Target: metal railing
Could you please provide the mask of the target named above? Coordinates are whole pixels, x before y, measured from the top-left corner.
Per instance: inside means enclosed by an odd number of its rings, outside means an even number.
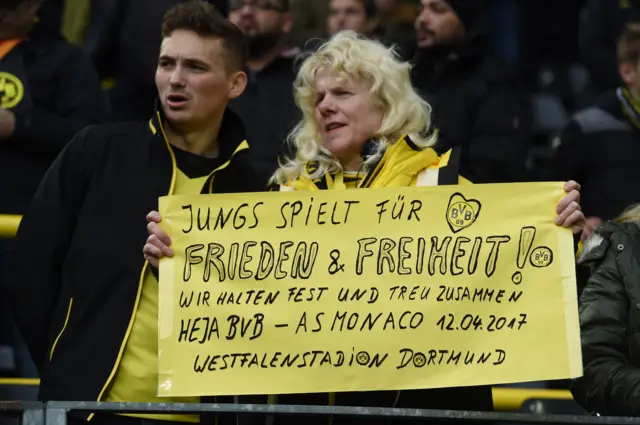
[[[67,415],[71,412],[97,413],[162,414],[226,414],[276,416],[284,415],[301,417],[316,416],[406,420],[445,421],[486,422],[517,424],[559,424],[606,425],[640,425],[640,418],[591,416],[587,415],[553,415],[522,413],[462,411],[366,407],[283,405],[238,404],[194,404],[172,403],[119,403],[97,402],[61,402],[53,401],[44,403],[28,402],[0,402],[0,413],[18,413],[20,417],[19,425],[67,425]]]

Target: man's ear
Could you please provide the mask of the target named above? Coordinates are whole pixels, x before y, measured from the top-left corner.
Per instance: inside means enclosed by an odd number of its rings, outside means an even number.
[[[229,82],[229,99],[234,99],[240,96],[244,91],[246,87],[247,83],[247,76],[245,72],[242,71],[238,71],[233,73],[230,77]]]

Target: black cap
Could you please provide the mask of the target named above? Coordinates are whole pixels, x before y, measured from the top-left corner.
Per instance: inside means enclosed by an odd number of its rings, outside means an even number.
[[[445,0],[454,11],[467,31],[469,31],[474,25],[477,20],[485,13],[486,7],[486,0]]]

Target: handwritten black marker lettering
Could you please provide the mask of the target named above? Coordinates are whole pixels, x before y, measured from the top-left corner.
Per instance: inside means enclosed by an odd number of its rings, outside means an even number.
[[[203,344],[210,341],[214,338],[218,339],[220,338],[217,318],[213,317],[198,317],[193,319],[181,319],[180,329],[178,337],[178,342],[194,343]]]
[[[204,248],[204,244],[195,244],[189,246],[185,248],[185,262],[183,272],[183,281],[188,282],[192,274],[192,266],[197,265],[203,262],[203,257],[194,253],[198,252]]]
[[[305,302],[320,301],[323,294],[330,288],[326,287],[290,287],[288,291],[289,291],[288,302],[292,302],[297,303]]]
[[[379,296],[379,290],[373,286],[372,288],[366,289],[358,288],[354,289],[350,288],[340,288],[339,293],[337,298],[339,302],[347,302],[345,301],[357,302],[361,301],[368,295],[368,299],[365,301],[369,304],[373,304],[378,300]]]
[[[511,238],[508,236],[491,236],[486,238],[487,243],[493,244],[487,261],[485,271],[487,277],[491,277],[495,271],[499,255],[500,244],[509,242]]]
[[[422,368],[427,366],[446,365],[452,365],[456,366],[463,365],[483,365],[493,359],[492,365],[497,366],[505,362],[507,355],[504,349],[497,349],[489,351],[465,351],[446,349],[429,349],[424,351],[420,351],[409,348],[403,348],[398,351],[400,359],[396,369],[402,369],[411,366],[418,368]]]
[[[411,203],[411,209],[409,213],[407,221],[411,221],[413,216],[419,223],[420,219],[417,213],[421,210],[422,206],[422,202],[419,200],[412,200]]]
[[[274,277],[279,280],[283,279],[287,277],[287,273],[282,269],[284,261],[288,260],[289,258],[287,251],[290,248],[295,244],[290,241],[283,241],[280,245],[280,254],[277,261],[275,266]]]
[[[257,242],[253,241],[247,241],[243,246],[242,255],[241,253],[239,268],[239,279],[249,279],[253,277],[253,273],[251,270],[247,270],[247,264],[250,263],[253,258],[249,253],[249,249],[257,245]]]
[[[384,268],[385,263],[387,264],[388,272],[393,274],[395,271],[395,264],[394,259],[392,253],[396,248],[396,244],[394,240],[389,238],[383,238],[380,240],[380,244],[378,252],[377,265],[377,274],[381,275],[385,273]]]
[[[440,274],[445,275],[447,271],[446,258],[449,245],[452,239],[450,236],[446,236],[438,245],[438,237],[431,237],[431,249],[429,261],[428,266],[428,273],[432,276],[434,276],[436,272],[435,264],[439,259],[440,267]]]
[[[224,264],[220,257],[221,257],[224,252],[224,247],[217,243],[208,243],[208,249],[204,268],[203,279],[204,282],[209,282],[210,276],[211,276],[212,266],[216,269],[220,282],[224,281],[226,277]]]
[[[270,291],[262,289],[257,290],[252,289],[245,291],[221,291],[218,295],[216,305],[250,305],[248,304],[257,305],[271,305],[276,302],[280,294],[280,290]]]
[[[404,195],[399,195],[397,199],[392,208],[392,212],[391,216],[392,220],[396,220],[401,219],[404,208]]]
[[[373,256],[374,252],[368,248],[368,246],[378,241],[376,238],[371,237],[357,240],[358,245],[358,249],[357,253],[355,271],[358,276],[363,275],[363,263],[365,258]]]
[[[189,216],[190,216],[189,220],[190,226],[186,229],[182,229],[183,233],[187,234],[191,232],[193,228],[193,209],[192,205],[183,205],[182,208],[184,210],[189,210]]]
[[[199,231],[208,230],[210,230],[210,218],[211,212],[210,208],[207,208],[206,215],[206,217],[203,222],[202,215],[202,208],[198,208],[197,215],[197,227]]]
[[[298,334],[301,330],[305,332],[309,331],[307,327],[307,313],[303,312],[296,328],[295,334]],[[312,332],[316,333],[322,331],[322,322],[321,318],[326,314],[321,312],[315,315],[315,327],[311,329],[311,333]]]
[[[312,242],[309,247],[306,242],[300,242],[297,246],[293,258],[293,263],[291,275],[294,279],[308,279],[311,275],[317,257],[318,249],[318,242]]]
[[[259,207],[265,203],[261,201],[253,205],[252,212],[254,223],[250,226],[247,228],[252,229],[256,228],[259,224],[259,220],[257,212],[258,207]]]
[[[409,237],[401,237],[398,246],[398,275],[407,275],[411,274],[411,269],[407,267],[405,262],[411,258],[411,252],[407,251],[406,244],[413,242],[413,238]]]
[[[259,281],[263,280],[270,276],[274,264],[275,254],[274,250],[271,244],[267,241],[261,241],[261,253],[259,258],[257,270],[255,275],[255,279]]]
[[[450,268],[451,274],[455,276],[463,274],[465,270],[459,266],[458,262],[460,258],[464,256],[466,252],[462,247],[462,245],[472,241],[468,238],[464,237],[458,237],[454,243],[453,252],[451,259],[451,263]]]
[[[429,296],[431,289],[430,287],[418,286],[417,285],[412,288],[403,285],[401,286],[394,286],[389,289],[390,293],[389,300],[413,300],[427,300]]]
[[[304,226],[311,224],[324,225],[328,223],[335,225],[347,223],[352,206],[357,204],[361,201],[336,201],[331,204],[327,202],[322,202],[316,206],[312,197],[307,203],[306,208],[303,201],[287,202],[283,203],[280,209],[280,213],[281,223],[275,227],[279,229],[288,228],[292,228],[298,224],[297,217],[301,215],[305,210],[304,221]],[[331,216],[328,220],[322,217],[328,214],[329,209],[331,212]]]
[[[230,315],[227,318],[229,328],[228,333],[225,337],[228,340],[234,340],[238,335],[241,339],[248,335],[250,340],[254,340],[262,335],[264,326],[263,324],[264,320],[264,315],[261,313],[256,313],[252,318],[245,318],[244,316]]]

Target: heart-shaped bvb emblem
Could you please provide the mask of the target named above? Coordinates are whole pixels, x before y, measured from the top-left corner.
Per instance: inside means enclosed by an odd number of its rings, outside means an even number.
[[[450,198],[446,213],[446,220],[454,234],[472,225],[478,218],[481,208],[480,202],[474,199],[467,200],[461,193],[454,193]]]

